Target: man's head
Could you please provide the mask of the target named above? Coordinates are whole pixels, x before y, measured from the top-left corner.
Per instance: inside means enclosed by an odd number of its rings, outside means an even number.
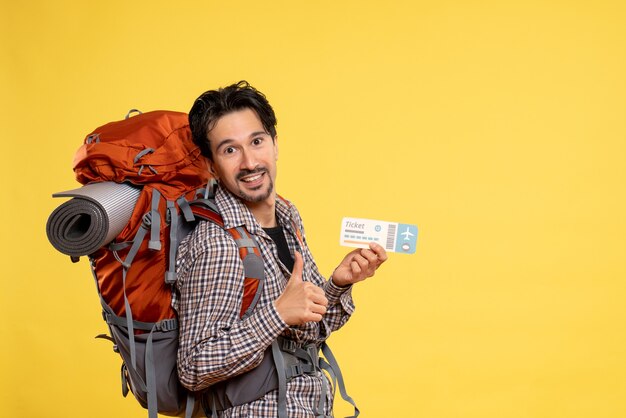
[[[262,93],[257,91],[246,82],[241,82],[224,88],[206,92],[197,99],[189,113],[190,126],[194,142],[200,147],[202,154],[208,158],[211,172],[221,185],[240,198],[249,206],[265,202],[272,204],[275,196],[274,186],[276,175],[276,162],[278,154],[276,131],[276,120],[273,110]]]
[[[229,113],[248,108],[256,112],[266,132],[275,140],[277,120],[273,109],[267,100],[264,94],[254,88],[244,80],[226,87],[207,91],[198,97],[189,112],[189,122],[194,142],[199,146],[201,153],[212,162],[213,156],[208,135],[219,118]]]

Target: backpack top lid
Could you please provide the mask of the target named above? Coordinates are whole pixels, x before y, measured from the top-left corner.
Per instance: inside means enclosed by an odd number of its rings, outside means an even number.
[[[82,184],[104,181],[127,182],[138,185],[151,184],[159,184],[159,189],[166,199],[175,199],[188,190],[205,186],[210,177],[206,160],[201,154],[199,149],[193,142],[186,113],[170,111],[153,111],[144,113],[118,121],[108,123],[96,129],[85,138],[84,143],[75,154],[73,166],[77,181]]]

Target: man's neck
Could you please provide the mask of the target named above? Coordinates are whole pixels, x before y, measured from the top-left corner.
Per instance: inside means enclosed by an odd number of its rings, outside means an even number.
[[[276,217],[276,210],[275,197],[273,194],[272,198],[261,202],[252,203],[250,202],[243,202],[248,208],[253,216],[262,228],[271,228],[277,226]]]

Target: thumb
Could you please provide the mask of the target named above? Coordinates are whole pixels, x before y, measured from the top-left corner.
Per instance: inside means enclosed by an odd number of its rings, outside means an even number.
[[[303,259],[301,254],[297,251],[295,251],[294,254],[294,264],[290,280],[302,281],[303,263]]]

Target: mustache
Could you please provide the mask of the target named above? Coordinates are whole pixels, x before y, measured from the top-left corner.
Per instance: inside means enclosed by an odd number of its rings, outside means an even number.
[[[250,170],[244,169],[239,172],[236,177],[237,180],[241,180],[243,177],[248,176],[254,174],[266,173],[268,170],[264,167],[258,167],[252,170]]]

